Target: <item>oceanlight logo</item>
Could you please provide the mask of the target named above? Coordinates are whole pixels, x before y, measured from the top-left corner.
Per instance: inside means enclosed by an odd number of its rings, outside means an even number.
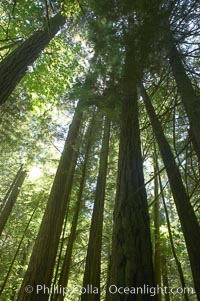
[[[151,287],[148,285],[144,285],[141,287],[117,287],[117,286],[113,284],[109,286],[109,293],[113,295],[115,294],[126,295],[145,295],[154,296],[160,293],[163,295],[170,294],[170,293],[174,295],[179,294],[179,295],[190,294],[195,294],[194,288],[190,287],[184,287],[186,288],[179,287],[175,288],[171,288],[165,287],[167,286],[162,287],[158,285],[155,287]]]

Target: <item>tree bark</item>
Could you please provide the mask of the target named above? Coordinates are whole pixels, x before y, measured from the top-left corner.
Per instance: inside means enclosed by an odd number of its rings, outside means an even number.
[[[200,161],[200,134],[199,136],[200,130],[200,96],[197,95],[185,70],[184,66],[181,60],[180,55],[175,45],[170,41],[169,52],[169,58],[174,77],[176,81],[179,92],[189,120],[191,137],[192,142],[199,161]]]
[[[59,287],[63,287],[63,288],[67,287],[70,269],[72,252],[73,251],[73,247],[76,237],[76,233],[79,215],[81,207],[83,191],[85,183],[87,168],[89,157],[89,156],[91,149],[93,132],[94,120],[94,115],[92,119],[92,120],[87,132],[87,138],[88,140],[86,148],[84,162],[82,168],[82,174],[78,193],[77,198],[76,206],[73,218],[70,234],[64,259],[62,266],[58,283]],[[53,296],[52,300],[56,300],[63,301],[65,296],[61,294],[55,294],[57,295]]]
[[[160,219],[159,193],[159,189],[157,171],[158,171],[156,163],[157,161],[157,157],[156,150],[154,147],[154,200],[155,198],[154,207],[154,235],[155,241],[154,246],[154,266],[155,272],[156,282],[160,287],[161,285],[161,262],[160,243]],[[162,300],[162,296],[160,290],[158,296],[158,301],[160,301]]]
[[[110,283],[109,289],[112,290],[112,285],[124,288],[128,287],[143,288],[148,285],[151,287],[155,286],[152,256],[152,249],[150,233],[150,229],[147,200],[146,192],[144,186],[144,181],[141,151],[141,146],[139,125],[137,97],[137,74],[135,59],[134,46],[131,45],[126,52],[124,83],[123,92],[124,96],[122,104],[120,140],[117,187],[114,214],[113,238],[112,247]],[[151,296],[147,293],[141,294],[138,289],[138,293],[123,293],[107,294],[109,300],[120,301],[124,301],[157,300],[157,296]]]
[[[200,237],[200,228],[197,219],[182,181],[180,173],[175,161],[174,157],[169,144],[164,135],[161,124],[156,115],[148,95],[142,84],[140,87],[142,96],[145,104],[146,108],[160,151],[166,170],[174,200],[179,217],[182,229],[184,236],[189,257],[193,276],[194,284],[199,301],[200,299],[200,288],[199,284],[200,274],[200,243],[199,245]]]
[[[100,301],[100,283],[101,261],[101,250],[102,242],[103,220],[104,207],[105,193],[106,183],[107,169],[109,148],[110,130],[110,121],[108,117],[105,117],[104,128],[104,132],[102,142],[102,146],[101,150],[99,168],[95,196],[91,225],[86,260],[83,283],[83,287],[87,289],[87,286],[90,285],[98,292],[96,293],[92,292],[81,295],[81,301]]]
[[[50,288],[52,279],[54,266],[60,237],[62,231],[62,227],[65,216],[73,181],[73,177],[78,153],[77,145],[83,112],[82,111],[83,109],[80,101],[76,109],[72,123],[70,127],[64,148],[49,197],[44,215],[31,256],[28,268],[23,281],[18,297],[18,301],[26,300],[37,301],[44,301],[48,300],[49,296],[48,290],[37,292],[37,285],[44,285],[48,288]],[[27,285],[31,285],[33,289],[33,293],[27,293],[26,290]]]
[[[37,31],[10,54],[0,63],[0,106],[4,103],[11,94],[17,85],[26,73],[28,66],[32,65],[37,58],[38,58],[40,54],[59,30],[65,23],[66,19],[62,16],[60,12],[50,20],[49,24],[49,28],[45,28]]]
[[[23,169],[23,167],[21,167],[16,176],[12,184],[11,183],[12,188],[7,197],[6,203],[5,204],[0,215],[0,235],[1,235],[3,230],[12,211],[14,205],[16,201],[20,191],[21,187],[22,186],[26,176],[26,172]]]

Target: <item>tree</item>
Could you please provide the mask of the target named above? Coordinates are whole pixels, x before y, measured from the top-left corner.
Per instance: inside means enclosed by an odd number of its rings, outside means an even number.
[[[5,201],[5,204],[0,215],[0,235],[1,235],[4,228],[12,211],[12,209],[16,201],[20,191],[21,187],[22,186],[26,176],[26,171],[23,170],[23,166],[21,166],[11,186],[11,188]]]
[[[18,298],[19,301],[24,300],[41,300],[41,294],[37,294],[37,284],[43,283],[48,287],[50,287],[56,256],[60,235],[62,230],[62,226],[65,216],[71,190],[76,160],[78,153],[77,146],[82,116],[83,115],[81,102],[79,102],[71,125],[68,134],[64,148],[50,194],[45,212],[32,253],[28,268],[21,287]],[[25,293],[25,287],[31,284],[34,290],[32,294]],[[42,300],[48,300],[48,294],[42,294]],[[38,253],[40,256],[38,259]]]
[[[168,272],[167,264],[166,255],[164,254],[163,253],[161,258],[162,266],[162,271],[163,285],[164,287],[169,288]],[[167,292],[165,295],[165,301],[170,301],[170,297],[168,289]]]
[[[159,195],[159,191],[158,178],[157,174],[158,170],[156,162],[157,162],[157,157],[156,148],[154,148],[154,178],[155,176],[154,183],[154,237],[155,241],[154,256],[154,264],[155,272],[156,282],[160,287],[161,285],[161,262],[160,233],[160,212]],[[158,296],[158,300],[161,301],[161,292],[159,292]]]
[[[37,209],[37,207],[36,207],[31,215],[27,225],[26,226],[25,230],[24,231],[23,235],[19,243],[18,247],[14,256],[10,265],[9,269],[2,285],[0,291],[0,295],[1,295],[5,287],[12,270],[14,264],[17,256],[18,256],[19,251],[26,234],[28,227],[29,227],[32,220],[35,214],[35,212]]]
[[[87,285],[90,284],[97,290],[97,294],[82,294],[81,299],[82,301],[87,300],[100,300],[100,282],[101,260],[102,234],[103,228],[103,221],[104,205],[105,195],[106,181],[108,158],[109,149],[110,129],[110,121],[107,115],[104,122],[104,131],[103,135],[98,174],[97,183],[95,194],[94,206],[93,211],[90,232],[88,247],[87,251],[85,271],[84,272],[83,287],[87,288]]]
[[[111,265],[110,284],[114,284],[118,287],[142,287],[146,284],[154,288],[154,273],[152,259],[152,251],[148,210],[146,194],[144,186],[144,182],[140,144],[140,137],[137,102],[137,68],[133,40],[126,50],[126,54],[124,79],[121,121],[119,160],[117,189],[115,202],[112,252]],[[110,300],[149,300],[149,295],[110,294]],[[156,300],[157,296],[151,297]],[[145,253],[147,256],[140,256]]]
[[[176,253],[175,247],[174,245],[172,233],[171,229],[169,216],[167,208],[164,197],[161,181],[160,175],[159,174],[159,178],[161,193],[162,198],[165,212],[167,225],[169,236],[172,252],[176,263],[179,274],[180,280],[183,290],[185,290],[185,291],[184,296],[185,301],[188,301],[189,299],[187,292],[185,289],[186,287],[185,281],[181,264]]]
[[[170,146],[165,137],[160,123],[156,115],[153,107],[146,91],[143,85],[140,85],[141,92],[146,108],[160,151],[166,170],[170,184],[174,200],[177,210],[182,228],[184,235],[192,270],[194,283],[198,298],[200,297],[199,284],[200,274],[200,262],[198,254],[200,253],[200,247],[198,243],[200,236],[200,228],[194,211],[189,199],[182,181],[180,173],[175,161],[173,154],[171,150]],[[191,233],[194,233],[193,237],[191,237]]]
[[[0,95],[0,105],[2,105],[7,99],[25,74],[27,70],[28,66],[32,65],[37,58],[38,58],[40,54],[59,30],[66,22],[66,18],[59,13],[52,18],[49,23],[49,26],[43,29],[37,31],[24,42],[19,46],[0,63],[0,84],[1,88]]]
[[[175,45],[171,43],[169,52],[169,56],[170,62],[172,69],[182,101],[188,117],[190,125],[190,129],[191,139],[199,161],[200,161],[200,140],[199,136],[200,128],[200,98],[193,87],[191,82],[186,72],[183,64],[181,60],[180,55]]]
[[[79,219],[80,211],[82,206],[83,198],[83,193],[88,165],[88,161],[90,157],[90,155],[93,139],[93,128],[94,124],[95,116],[96,113],[92,113],[94,114],[90,123],[87,130],[86,137],[87,142],[86,143],[86,147],[84,161],[82,167],[81,176],[78,193],[77,194],[77,199],[74,212],[70,233],[65,254],[60,273],[60,276],[58,281],[58,285],[60,285],[64,288],[67,287],[68,283],[70,269],[72,252],[77,233],[78,217]],[[60,294],[55,294],[55,295],[52,300],[57,300],[61,301],[64,299],[64,295]]]

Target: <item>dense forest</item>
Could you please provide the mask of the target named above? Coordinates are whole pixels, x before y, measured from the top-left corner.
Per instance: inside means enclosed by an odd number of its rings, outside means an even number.
[[[197,0],[43,0],[2,0],[0,4],[0,151],[0,301],[79,301],[145,301],[149,300],[164,301],[200,301],[200,147],[200,49],[199,45],[200,29],[200,6]]]

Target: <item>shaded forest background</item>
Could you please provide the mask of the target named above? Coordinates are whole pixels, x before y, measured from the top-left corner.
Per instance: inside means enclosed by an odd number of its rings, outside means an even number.
[[[0,3],[0,136],[1,140],[0,149],[0,300],[78,300],[84,301],[177,300],[200,300],[200,252],[199,203],[200,117],[199,67],[200,63],[199,35],[200,31],[200,9],[198,1],[173,0],[151,1],[140,0],[64,1],[5,1]],[[111,284],[121,287],[168,287],[167,293],[148,294],[110,294],[109,289]],[[69,288],[64,299],[63,295],[54,291],[49,293],[37,292],[37,284],[56,285]],[[98,288],[98,294],[90,292],[81,295],[80,289],[88,285]],[[169,288],[179,288],[179,292],[172,292]]]

